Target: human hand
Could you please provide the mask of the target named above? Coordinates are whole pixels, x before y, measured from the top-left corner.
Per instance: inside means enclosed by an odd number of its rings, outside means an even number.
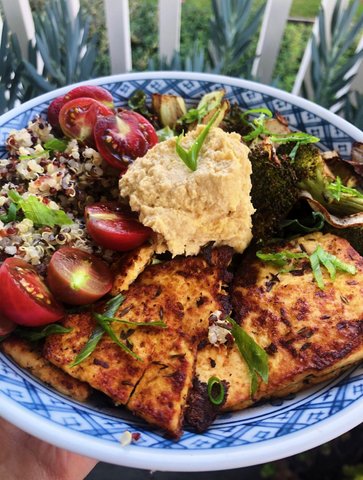
[[[4,420],[0,417],[0,478],[10,480],[83,480],[88,473],[93,469],[97,462],[96,460],[81,456],[51,445],[36,438],[20,430]]]

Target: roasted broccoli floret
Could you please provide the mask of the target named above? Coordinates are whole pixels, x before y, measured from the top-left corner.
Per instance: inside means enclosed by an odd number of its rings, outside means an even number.
[[[256,240],[264,240],[274,235],[279,231],[281,222],[287,215],[298,199],[299,193],[295,172],[290,162],[284,159],[279,159],[276,155],[273,145],[268,142],[262,142],[252,147],[249,157],[252,165],[252,188],[251,193],[252,203],[256,210],[252,217],[253,231],[253,235]]]
[[[344,185],[340,177],[335,175],[331,168],[327,164],[318,148],[311,144],[300,145],[296,152],[294,159],[290,159],[291,164],[295,171],[297,177],[299,190],[308,192],[314,200],[318,202],[330,213],[341,217],[357,213],[363,212],[363,192],[357,188]],[[278,154],[280,158],[288,158],[288,153],[292,146],[288,144],[278,147]]]

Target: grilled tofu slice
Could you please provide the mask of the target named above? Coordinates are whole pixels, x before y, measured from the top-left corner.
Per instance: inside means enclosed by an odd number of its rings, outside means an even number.
[[[322,272],[325,285],[323,289],[319,288],[314,278],[309,260],[305,258],[294,260],[292,271],[283,273],[280,268],[259,260],[253,252],[245,257],[233,284],[232,297],[235,319],[269,355],[269,380],[267,384],[261,383],[254,398],[250,398],[248,383],[242,382],[234,384],[230,381],[229,398],[225,409],[240,409],[259,399],[284,395],[290,392],[295,392],[311,384],[320,382],[339,374],[342,370],[363,359],[363,259],[350,245],[346,240],[330,234],[314,233],[294,240],[273,250],[286,250],[299,253],[306,252],[310,255],[318,245],[344,262],[356,267],[356,275],[338,271],[335,280],[331,279],[326,269],[322,267]],[[233,357],[225,352],[226,371],[237,370],[241,367],[227,364],[232,362]],[[224,361],[215,354],[215,359],[218,364]]]
[[[37,378],[49,385],[59,392],[81,402],[86,401],[93,391],[88,384],[80,381],[72,377],[46,360],[42,355],[42,347],[37,343],[32,343],[15,336],[11,336],[1,342],[1,348],[3,352],[15,361],[19,366],[28,370]]]
[[[146,244],[124,254],[114,267],[113,270],[115,274],[111,295],[115,296],[119,293],[128,290],[129,286],[134,282],[139,275],[146,267],[150,263],[155,252],[155,247],[151,244]]]
[[[87,342],[96,326],[91,313],[69,315],[63,322],[64,326],[73,328],[71,333],[49,336],[46,340],[44,353],[47,359],[73,376],[87,382],[93,387],[107,394],[118,404],[127,404],[128,408],[149,422],[164,429],[173,437],[180,436],[186,399],[192,383],[196,351],[199,342],[206,337],[211,313],[218,310],[227,314],[231,308],[224,286],[232,279],[227,269],[234,253],[228,246],[216,249],[205,248],[204,254],[194,257],[180,257],[155,265],[148,266],[128,289],[125,300],[115,316],[125,321],[138,323],[143,322],[163,321],[167,328],[143,326],[136,327],[117,322],[111,324],[115,334],[130,346],[142,360],[134,359],[111,340],[108,335],[104,335],[91,355],[79,365],[71,367],[71,363]],[[165,371],[161,376],[156,373]]]

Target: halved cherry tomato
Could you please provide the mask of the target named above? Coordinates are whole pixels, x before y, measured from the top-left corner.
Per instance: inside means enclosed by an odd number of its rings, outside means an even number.
[[[69,91],[64,97],[65,102],[72,100],[76,98],[91,98],[98,101],[104,105],[109,108],[114,108],[114,104],[112,95],[107,90],[100,86],[82,85],[83,86],[76,87]]]
[[[0,312],[0,337],[6,336],[7,335],[13,331],[16,327],[16,324]]]
[[[74,138],[85,144],[94,145],[93,129],[98,117],[109,116],[114,115],[114,112],[103,104],[93,99],[82,97],[80,98],[76,98],[65,103],[62,107],[59,113],[59,121],[62,131],[67,137]]]
[[[86,226],[87,231],[96,243],[108,249],[119,251],[127,251],[137,247],[144,243],[152,235],[152,230],[139,222],[136,215],[127,208],[115,202],[106,202],[102,203],[97,203],[86,206],[85,210]]]
[[[16,324],[28,326],[39,326],[55,322],[61,319],[64,315],[64,309],[56,300],[38,274],[33,266],[21,259],[13,258],[7,258],[3,263],[0,268],[1,302],[0,309],[1,313]]]
[[[102,260],[86,252],[76,248],[64,247],[54,253],[51,258],[47,271],[47,282],[52,292],[63,302],[74,305],[82,305],[94,302],[110,291],[113,281],[113,276],[107,264]]]
[[[147,151],[158,142],[158,138],[155,129],[148,120],[136,112],[127,110],[119,109],[117,115],[100,118],[97,121],[94,128],[94,136],[97,148],[102,157],[115,168],[125,171],[127,167],[135,158],[144,156]]]

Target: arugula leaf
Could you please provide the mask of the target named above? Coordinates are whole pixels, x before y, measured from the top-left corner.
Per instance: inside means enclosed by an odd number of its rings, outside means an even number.
[[[226,319],[231,323],[232,327],[231,333],[240,352],[248,367],[251,379],[251,395],[253,396],[258,387],[258,376],[260,376],[263,382],[267,384],[269,375],[268,356],[264,349],[257,344],[251,336],[230,317]]]
[[[69,143],[61,139],[53,138],[44,143],[44,147],[46,150],[53,151],[64,152],[66,149]]]
[[[197,169],[197,165],[198,157],[200,150],[208,134],[208,133],[217,117],[219,113],[218,109],[211,118],[207,125],[205,126],[192,145],[189,150],[185,150],[180,144],[181,138],[185,137],[182,133],[177,139],[176,144],[176,152],[190,170],[194,171]]]
[[[17,327],[14,332],[17,335],[29,341],[34,342],[47,337],[47,336],[55,334],[61,334],[70,333],[72,330],[72,328],[66,328],[59,324],[50,324],[44,327],[29,328]]]
[[[31,220],[34,224],[38,225],[54,227],[56,225],[60,226],[65,225],[72,224],[73,220],[62,210],[55,210],[46,205],[35,196],[30,196],[26,199],[22,198],[16,191],[9,191],[8,194],[9,198],[15,203],[18,209],[20,208],[23,212],[25,217]]]
[[[158,141],[161,142],[169,139],[174,137],[175,136],[175,132],[168,126],[156,131],[158,137]]]

